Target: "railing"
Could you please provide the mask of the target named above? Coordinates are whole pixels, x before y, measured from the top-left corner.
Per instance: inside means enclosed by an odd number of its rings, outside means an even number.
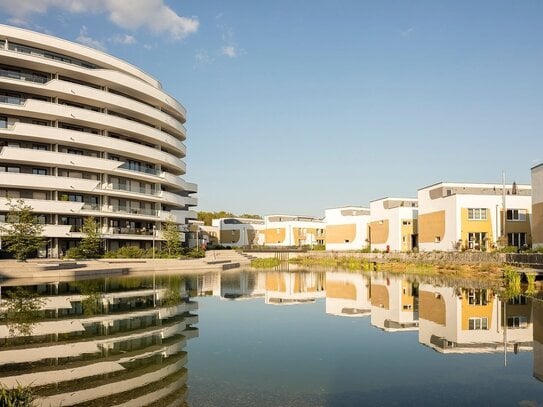
[[[115,227],[111,227],[107,229],[105,233],[114,234],[123,234],[140,235],[144,235],[149,236],[153,235],[153,231],[152,229],[140,228],[129,228]]]
[[[147,215],[154,216],[158,216],[158,211],[154,209],[138,208],[129,207],[125,206],[113,206],[112,208],[112,212],[128,213],[132,214]]]
[[[85,203],[82,207],[83,210],[98,211],[102,210],[99,204],[91,204]]]
[[[18,105],[22,105],[26,102],[26,98],[12,96],[0,95],[0,103],[14,104]]]
[[[111,188],[104,188],[102,189],[116,190],[120,190],[124,191],[137,193],[149,195],[159,195],[160,191],[156,189],[153,188],[137,187],[130,186],[126,184],[115,183],[111,183]]]
[[[0,68],[0,77],[3,77],[11,79],[21,80],[45,84],[49,80],[46,76],[42,75],[22,72],[20,72],[3,68]]]
[[[121,169],[125,169],[126,170],[140,172],[154,175],[158,176],[162,173],[161,172],[153,168],[126,163],[123,163],[122,165],[117,168]]]

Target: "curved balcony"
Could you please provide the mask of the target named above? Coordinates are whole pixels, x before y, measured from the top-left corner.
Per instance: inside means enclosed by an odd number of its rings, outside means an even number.
[[[182,196],[169,192],[165,191],[161,191],[160,195],[163,201],[171,205],[176,205],[183,208],[187,206],[196,206],[197,202],[196,198]]]
[[[36,69],[46,72],[53,72],[63,75],[72,77],[74,76],[88,82],[110,87],[114,89],[119,87],[119,85],[123,88],[123,92],[130,96],[133,96],[150,104],[168,108],[178,113],[182,122],[186,121],[186,109],[176,100],[164,92],[158,87],[153,86],[128,74],[117,71],[105,69],[91,69],[65,63],[58,61],[29,54],[24,54],[17,52],[0,48],[0,55],[6,64],[23,67],[29,69]]]
[[[77,178],[72,178],[48,175],[40,175],[21,173],[10,173],[9,176],[5,176],[0,177],[0,187],[6,187],[42,190],[68,190],[82,192],[91,192],[96,190],[99,184],[99,180],[93,180]]]
[[[154,122],[183,138],[186,136],[186,129],[178,120],[166,113],[153,107],[135,100],[126,97],[102,90],[83,85],[56,79],[48,80],[38,76],[21,73],[16,77],[9,71],[0,69],[0,82],[7,83],[17,86],[18,90],[29,93],[37,93],[43,95],[54,95],[62,99],[66,99],[77,103],[93,105],[113,110],[117,110],[121,109],[125,114],[137,117],[144,116],[143,120]]]
[[[2,105],[3,114],[11,114],[20,116],[31,115],[31,117],[46,120],[58,120],[78,125],[111,131],[131,136],[139,140],[146,141],[152,143],[162,143],[167,149],[175,148],[180,155],[184,154],[185,146],[180,140],[158,129],[133,121],[116,116],[74,107],[37,100],[28,99],[23,105],[17,104],[8,104]]]
[[[125,156],[139,160],[145,160],[156,164],[167,165],[176,169],[180,172],[184,172],[186,167],[183,161],[171,154],[154,148],[124,140],[87,133],[68,129],[35,125],[34,124],[18,122],[6,129],[0,129],[0,133],[8,132],[25,139],[45,143],[56,142],[60,144],[93,150],[102,151],[107,150],[108,152]]]
[[[187,191],[193,193],[197,193],[197,188],[196,184],[187,182],[178,176],[167,172],[163,172],[160,177],[164,179],[163,183],[167,185],[176,190],[182,190]]]
[[[24,149],[17,147],[3,147],[0,151],[0,159],[5,162],[14,163],[27,163],[36,165],[59,166],[66,168],[71,168],[79,170],[93,170],[97,172],[112,172],[124,163],[123,162],[104,159],[95,157],[39,150]]]

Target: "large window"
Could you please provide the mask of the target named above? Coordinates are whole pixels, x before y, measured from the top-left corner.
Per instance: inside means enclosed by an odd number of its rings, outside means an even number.
[[[527,210],[525,209],[508,209],[507,212],[507,220],[514,221],[525,221],[527,216]]]
[[[515,246],[520,248],[521,247],[525,245],[526,245],[526,238],[527,234],[523,232],[519,232],[517,233],[509,233],[507,234],[508,238],[508,246]]]
[[[477,317],[473,318],[469,318],[469,330],[488,330],[488,321],[486,317]]]
[[[468,219],[471,220],[487,220],[487,208],[468,208]]]

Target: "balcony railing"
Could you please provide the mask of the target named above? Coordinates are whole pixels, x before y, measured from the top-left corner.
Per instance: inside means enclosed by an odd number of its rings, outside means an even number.
[[[111,187],[109,188],[104,188],[102,189],[114,190],[118,190],[130,192],[143,194],[150,195],[159,195],[160,191],[154,188],[139,187],[135,187],[127,185],[128,184],[114,183],[110,183]]]
[[[137,215],[158,216],[158,210],[146,208],[142,208],[122,206],[106,206],[108,205],[101,206],[97,204],[85,204],[82,206],[82,210],[91,211],[95,211],[109,213],[124,213]]]
[[[121,234],[140,235],[151,236],[153,235],[153,231],[152,229],[142,228],[132,228],[114,227],[110,227],[105,230],[105,233],[112,234]]]
[[[117,168],[133,171],[140,172],[144,173],[158,176],[161,172],[156,169],[143,166],[126,163],[123,163],[122,165]]]
[[[36,74],[30,73],[20,72],[13,70],[2,68],[0,68],[0,77],[4,77],[9,79],[13,79],[45,84],[48,80],[47,76]]]
[[[9,104],[22,105],[26,102],[26,99],[21,97],[15,96],[0,95],[0,103],[5,103]]]

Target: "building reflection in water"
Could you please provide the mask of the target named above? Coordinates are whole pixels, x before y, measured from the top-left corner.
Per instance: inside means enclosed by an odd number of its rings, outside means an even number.
[[[347,317],[370,317],[371,325],[388,332],[417,331],[420,343],[443,354],[503,352],[505,345],[508,355],[533,350],[534,362],[534,377],[543,381],[543,301],[521,296],[503,302],[497,289],[480,282],[473,282],[474,286],[459,287],[443,281],[434,281],[430,278],[394,275],[383,273],[277,271],[245,271],[241,272],[210,273],[191,280],[192,291],[232,300],[255,298],[264,298],[266,304],[275,305],[314,303],[318,298],[325,298],[326,314]]]
[[[102,405],[143,406],[159,401],[164,405],[183,405],[186,394],[187,355],[184,350],[187,340],[198,335],[197,328],[193,327],[199,318],[191,312],[197,309],[197,303],[189,300],[184,278],[177,276],[156,277],[155,286],[152,278],[111,278],[37,284],[31,281],[24,282],[13,280],[1,284],[3,312],[8,302],[21,295],[37,295],[39,311],[32,313],[36,319],[30,323],[4,313],[0,328],[0,339],[3,343],[0,352],[0,382],[9,387],[21,385],[34,387],[40,403],[47,406]]]

